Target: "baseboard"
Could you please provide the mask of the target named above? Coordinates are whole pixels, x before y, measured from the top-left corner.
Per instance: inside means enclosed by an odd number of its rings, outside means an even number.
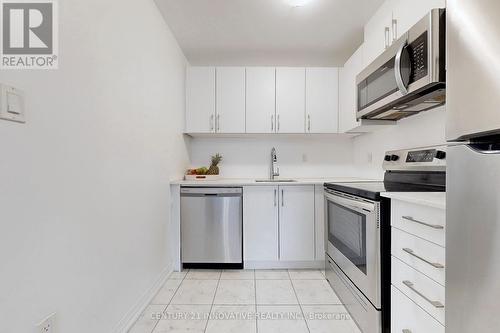
[[[171,267],[166,267],[160,274],[156,280],[153,284],[137,301],[134,305],[120,321],[112,331],[112,332],[117,333],[126,333],[132,327],[144,310],[149,304],[164,284],[168,277],[172,271]]]
[[[325,263],[323,259],[318,261],[244,261],[244,269],[324,269]]]

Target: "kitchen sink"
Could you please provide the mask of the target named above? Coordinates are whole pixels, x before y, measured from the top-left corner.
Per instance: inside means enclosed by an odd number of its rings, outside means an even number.
[[[259,183],[272,182],[277,182],[275,183],[284,182],[297,182],[297,180],[291,179],[257,179],[254,181]]]

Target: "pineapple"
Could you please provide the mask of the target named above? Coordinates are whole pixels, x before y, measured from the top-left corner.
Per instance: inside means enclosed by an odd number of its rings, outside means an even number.
[[[222,156],[218,153],[217,154],[211,157],[211,164],[206,174],[209,175],[218,175],[219,173],[219,169],[218,165],[221,161],[222,160]]]

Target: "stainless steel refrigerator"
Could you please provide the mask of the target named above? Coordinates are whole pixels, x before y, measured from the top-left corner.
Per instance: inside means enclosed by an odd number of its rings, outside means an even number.
[[[500,332],[500,326],[500,0],[447,0],[447,99],[446,103],[447,121],[447,139],[450,143],[447,159],[447,208],[446,241],[446,332],[457,333]]]

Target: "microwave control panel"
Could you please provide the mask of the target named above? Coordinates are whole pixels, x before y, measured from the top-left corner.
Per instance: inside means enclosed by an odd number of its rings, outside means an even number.
[[[410,83],[414,82],[428,75],[428,39],[427,32],[425,32],[409,44],[408,49],[410,55],[411,63],[411,72]]]

